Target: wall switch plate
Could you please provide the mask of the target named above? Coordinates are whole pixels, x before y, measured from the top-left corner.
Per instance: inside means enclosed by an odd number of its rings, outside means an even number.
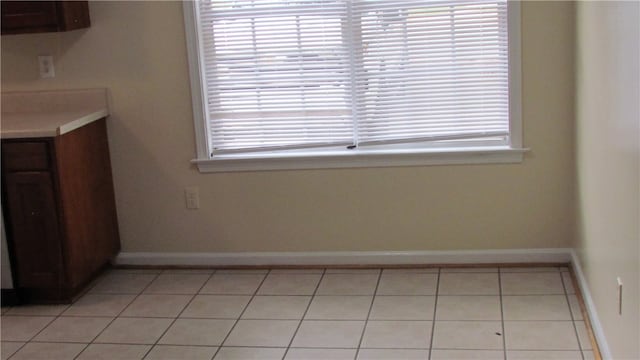
[[[53,59],[53,56],[49,55],[45,55],[41,56],[38,56],[39,72],[41,78],[51,78],[55,77],[55,71]]]
[[[187,187],[185,188],[185,192],[186,208],[189,209],[198,209],[199,207],[199,188],[197,187]]]
[[[617,277],[617,285],[618,307],[618,311],[619,315],[622,315],[622,305],[623,287],[623,283],[620,277]]]

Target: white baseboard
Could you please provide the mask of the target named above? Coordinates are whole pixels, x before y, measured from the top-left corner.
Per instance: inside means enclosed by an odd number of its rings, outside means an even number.
[[[612,359],[611,353],[607,343],[603,329],[598,317],[596,308],[590,293],[588,285],[580,264],[579,259],[575,250],[571,249],[571,261],[577,281],[578,281],[590,323],[600,351],[602,359],[609,360],[607,359]]]
[[[321,265],[333,266],[338,265],[407,265],[452,264],[527,263],[567,263],[571,261],[571,249],[561,248],[549,249],[477,250],[443,251],[393,251],[385,252],[363,251],[327,252],[259,252],[225,253],[166,253],[144,252],[121,252],[115,259],[115,265],[160,266],[268,266],[279,265],[283,266],[292,265],[306,266]]]

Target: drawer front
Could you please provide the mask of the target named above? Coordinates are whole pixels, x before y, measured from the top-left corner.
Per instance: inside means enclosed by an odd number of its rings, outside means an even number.
[[[3,170],[8,172],[27,171],[48,170],[50,166],[50,158],[48,148],[48,143],[44,141],[40,141],[36,142],[2,142],[2,164]]]

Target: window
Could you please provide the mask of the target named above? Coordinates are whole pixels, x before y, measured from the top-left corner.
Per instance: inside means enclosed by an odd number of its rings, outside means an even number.
[[[519,11],[517,3],[500,0],[210,0],[184,3],[198,152],[196,162],[202,171],[218,171],[299,168],[409,165],[449,163],[514,162],[522,159],[519,106]]]

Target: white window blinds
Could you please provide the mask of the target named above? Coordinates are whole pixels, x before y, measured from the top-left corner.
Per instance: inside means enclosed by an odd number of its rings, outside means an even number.
[[[428,0],[212,0],[199,2],[197,24],[200,35],[211,154],[334,146],[365,147],[369,145],[461,139],[508,139],[509,131],[507,0],[438,1]]]

